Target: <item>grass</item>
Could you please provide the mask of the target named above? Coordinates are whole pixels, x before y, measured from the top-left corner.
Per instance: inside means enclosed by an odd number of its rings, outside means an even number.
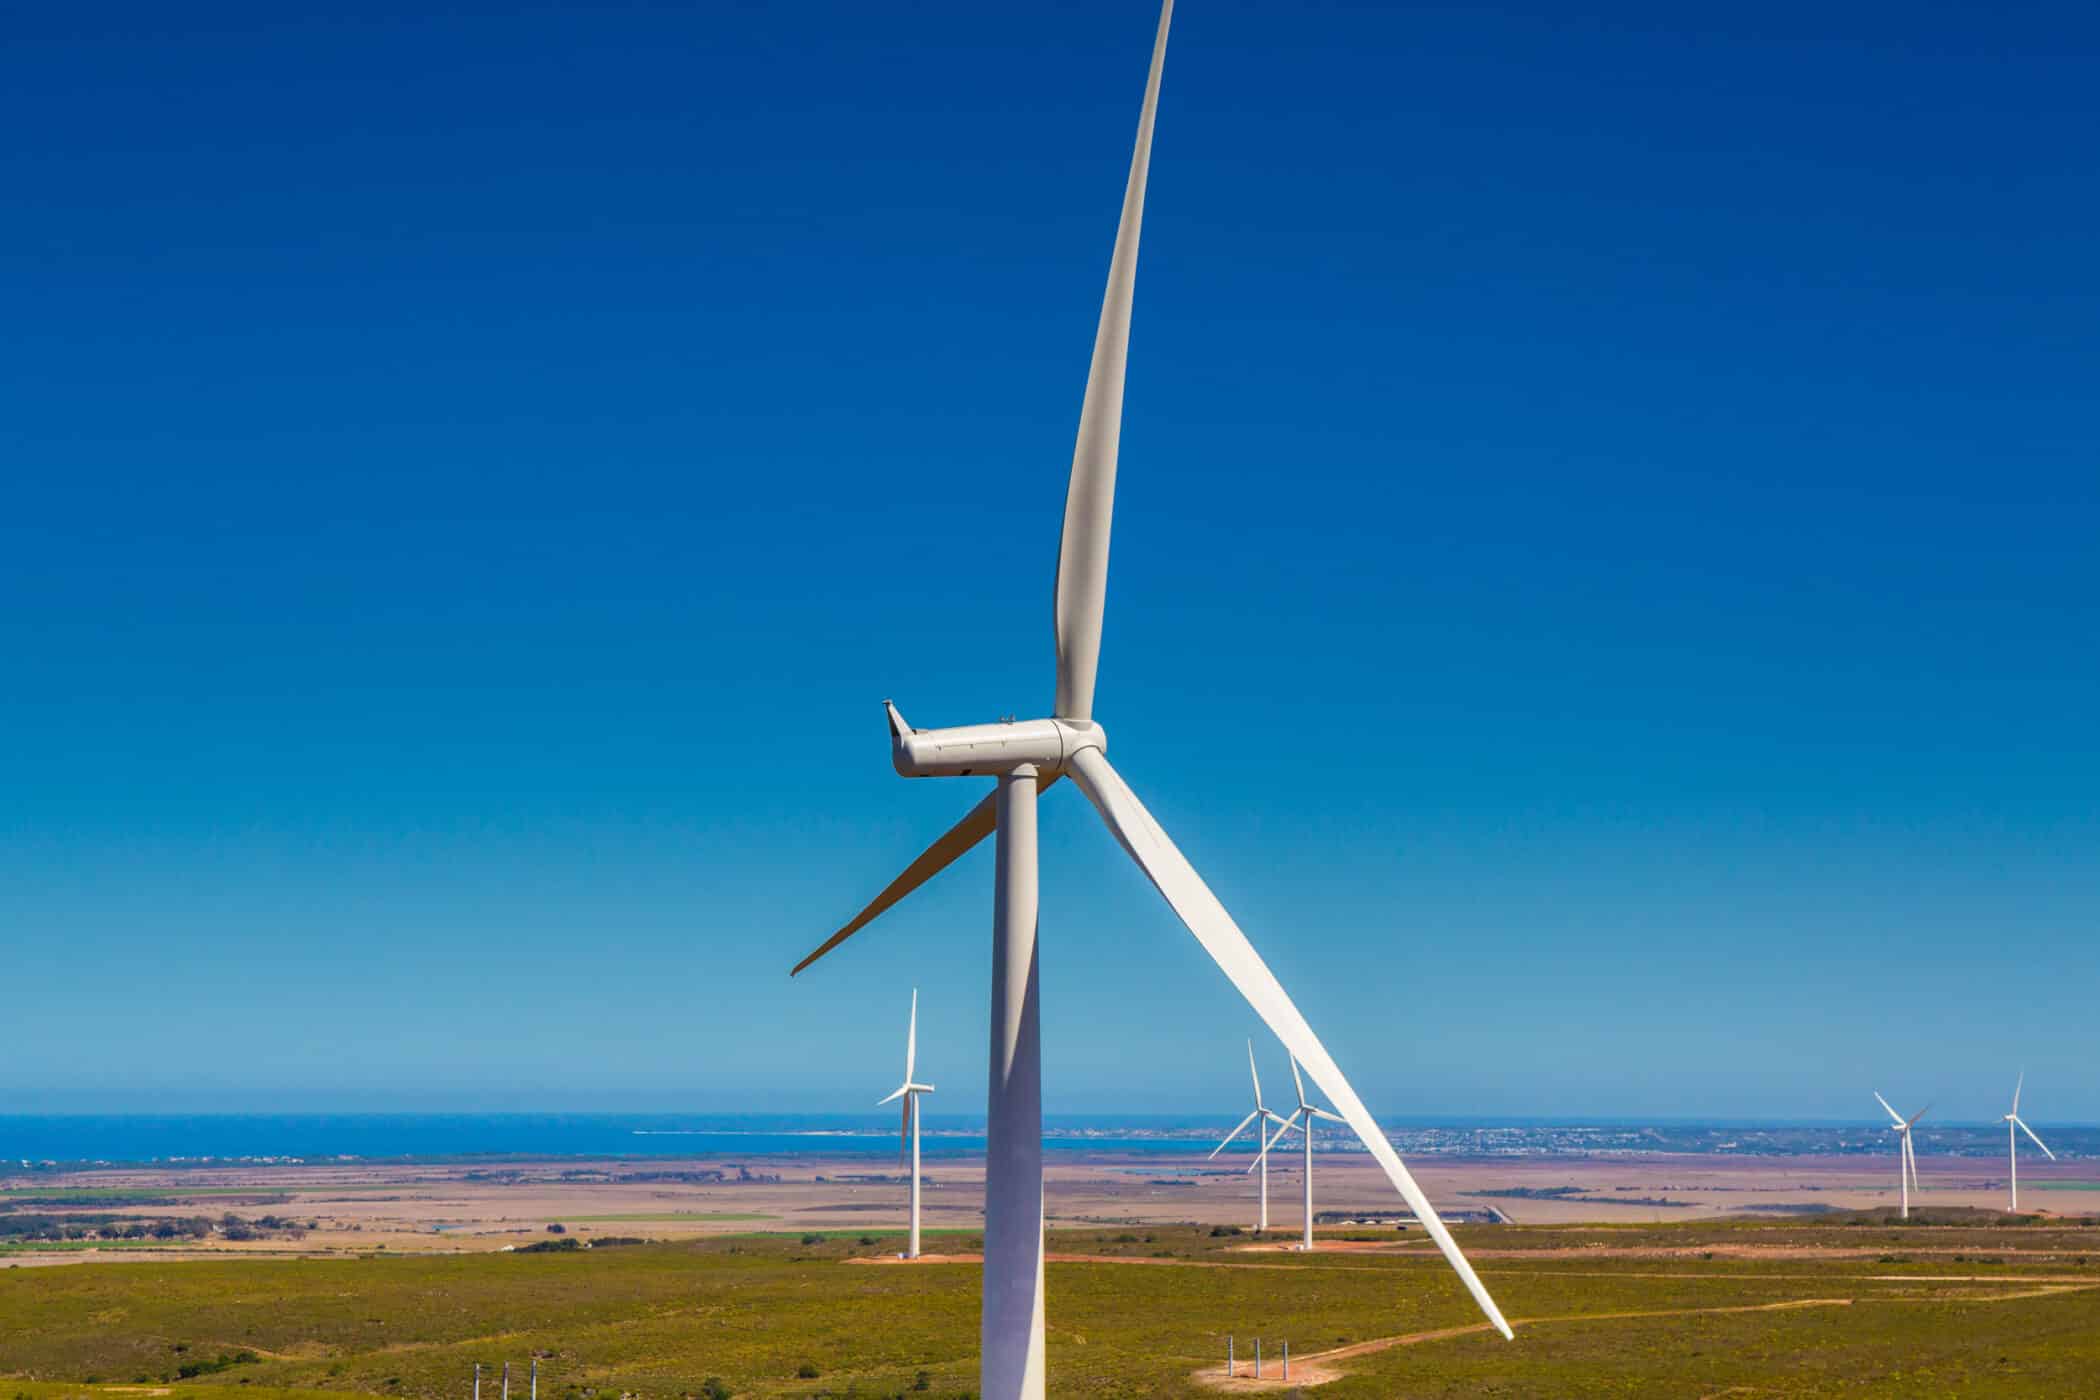
[[[898,1232],[832,1231],[711,1237],[703,1241],[541,1255],[418,1255],[0,1268],[0,1400],[127,1400],[112,1384],[170,1385],[175,1400],[459,1399],[473,1364],[539,1358],[545,1400],[683,1400],[717,1376],[738,1397],[961,1395],[975,1392],[979,1270],[973,1265],[845,1264],[893,1253]],[[1459,1234],[1518,1332],[1515,1344],[1477,1331],[1355,1357],[1321,1396],[1593,1396],[1718,1394],[1887,1396],[1958,1393],[2019,1397],[2086,1393],[2100,1368],[2100,1228],[2063,1225],[1834,1226],[1759,1221],[1613,1227],[1472,1227]],[[1203,1396],[1191,1373],[1222,1362],[1228,1332],[1246,1356],[1255,1337],[1304,1357],[1341,1344],[1478,1323],[1478,1314],[1451,1272],[1427,1248],[1304,1256],[1244,1250],[1247,1241],[1182,1226],[1056,1232],[1052,1251],[1109,1258],[1048,1265],[1051,1391],[1058,1396]],[[255,1353],[207,1376],[171,1381],[185,1363]],[[1830,1256],[1774,1255],[1766,1247],[1792,1243]],[[1763,1312],[1715,1311],[1807,1302],[1819,1305]]]
[[[187,1247],[196,1248],[197,1241],[186,1237],[166,1240],[153,1239],[102,1241],[54,1241],[14,1240],[0,1241],[0,1256],[13,1253],[58,1252],[74,1252],[94,1250],[165,1250]]]

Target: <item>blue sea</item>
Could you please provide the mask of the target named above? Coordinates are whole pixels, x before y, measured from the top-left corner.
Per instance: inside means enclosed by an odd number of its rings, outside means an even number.
[[[898,1120],[892,1111],[863,1114],[720,1114],[454,1113],[115,1115],[0,1115],[0,1165],[290,1160],[306,1162],[594,1158],[893,1158],[898,1149]],[[1884,1123],[1647,1120],[1387,1119],[1388,1137],[1404,1155],[1555,1155],[1705,1153],[1759,1156],[1880,1153],[1889,1150]],[[1045,1115],[1047,1153],[1129,1154],[1157,1160],[1162,1172],[1197,1166],[1235,1119],[1182,1116]],[[2002,1123],[1937,1123],[1920,1150],[1945,1155],[1988,1157],[2004,1152]],[[923,1150],[931,1158],[981,1155],[985,1144],[981,1117],[927,1114]],[[2047,1134],[2060,1159],[2100,1158],[2100,1126],[2052,1123]],[[1316,1139],[1320,1151],[1361,1151],[1348,1130],[1337,1127]]]
[[[894,1156],[898,1149],[898,1119],[891,1115],[393,1114],[215,1115],[0,1115],[0,1161],[146,1163],[209,1159],[410,1160],[485,1157],[625,1157]],[[1191,1120],[1045,1118],[1045,1150],[1172,1154],[1207,1153],[1216,1140]],[[984,1149],[983,1120],[928,1116],[922,1129],[927,1156],[980,1155]]]

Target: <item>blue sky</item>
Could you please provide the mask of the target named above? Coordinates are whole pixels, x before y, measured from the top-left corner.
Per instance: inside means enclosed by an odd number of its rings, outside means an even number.
[[[264,6],[53,7],[16,16],[0,67],[0,396],[0,922],[10,981],[0,1109],[855,1108],[890,1088],[908,988],[922,987],[923,1058],[949,1112],[982,1106],[990,864],[982,851],[800,980],[784,973],[976,796],[975,784],[896,780],[877,702],[934,725],[1047,709],[1056,519],[1154,16],[1149,5]],[[2095,20],[2086,6],[1399,7],[1183,0],[1167,67],[1138,295],[1099,707],[1118,765],[1234,911],[1377,1112],[1871,1116],[1870,1087],[1958,1118],[1995,1114],[2023,1062],[2035,1120],[2100,1117],[2090,978],[2100,907],[2099,639]],[[1054,792],[1043,819],[1046,1090],[1053,1111],[1232,1109],[1253,1019],[1071,791]]]

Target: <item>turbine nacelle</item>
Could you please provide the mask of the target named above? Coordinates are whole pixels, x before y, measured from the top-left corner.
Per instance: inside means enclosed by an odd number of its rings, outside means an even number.
[[[1051,718],[917,730],[908,725],[894,704],[886,701],[894,768],[901,777],[923,777],[1004,775],[1031,765],[1042,778],[1058,775],[1073,754],[1086,747],[1106,752],[1105,732],[1095,723]]]

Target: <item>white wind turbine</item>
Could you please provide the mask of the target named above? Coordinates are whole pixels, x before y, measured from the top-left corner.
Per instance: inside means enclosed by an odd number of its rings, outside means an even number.
[[[2017,1079],[2010,1112],[2003,1118],[2008,1124],[2011,1199],[2010,1210],[2018,1211],[2017,1146],[2017,1135],[2015,1130],[2026,1132],[2030,1139],[2053,1161],[2055,1156],[2019,1115],[2019,1102],[2024,1081],[2024,1070]]]
[[[1312,1199],[1312,1125],[1315,1118],[1338,1122],[1348,1121],[1307,1101],[1297,1062],[1293,1056],[1291,1064],[1298,1103],[1297,1108],[1281,1121],[1276,1131],[1263,1146],[1264,1155],[1294,1126],[1298,1126],[1303,1136],[1304,1152],[1303,1188],[1304,1192],[1304,1214],[1302,1250],[1309,1252],[1314,1249],[1313,1232],[1314,1215]]]
[[[913,989],[908,1027],[906,1064],[903,1084],[877,1103],[881,1106],[901,1099],[900,1151],[908,1141],[910,1177],[909,1184],[909,1232],[905,1258],[914,1259],[920,1256],[921,1217],[920,1128],[919,1096],[936,1091],[933,1085],[915,1083],[916,1031],[916,1006],[917,992]]]
[[[1254,1089],[1254,1108],[1216,1147],[1206,1160],[1214,1160],[1219,1153],[1252,1124],[1255,1128],[1257,1154],[1255,1166],[1259,1168],[1259,1191],[1260,1203],[1257,1233],[1268,1230],[1268,1148],[1263,1139],[1264,1127],[1269,1123],[1283,1124],[1286,1120],[1265,1108],[1250,1040],[1248,1044],[1249,1067]]]
[[[991,779],[994,789],[838,932],[795,967],[799,972],[996,831],[981,1389],[987,1400],[1044,1394],[1043,1215],[1037,937],[1037,798],[1040,791],[1069,776],[1235,987],[1341,1110],[1498,1330],[1510,1337],[1509,1326],[1373,1118],[1245,935],[1105,757],[1106,736],[1093,715],[1132,297],[1149,155],[1173,0],[1163,3],[1079,422],[1054,585],[1055,699],[1051,718],[918,731],[887,703],[893,765],[903,777],[976,776]]]
[[[1901,1194],[1901,1218],[1907,1221],[1912,1191],[1922,1191],[1917,1182],[1917,1171],[1912,1131],[1912,1126],[1929,1111],[1930,1105],[1907,1119],[1898,1114],[1876,1090],[1874,1096],[1894,1121],[1891,1130],[1899,1137],[1899,1182]]]

